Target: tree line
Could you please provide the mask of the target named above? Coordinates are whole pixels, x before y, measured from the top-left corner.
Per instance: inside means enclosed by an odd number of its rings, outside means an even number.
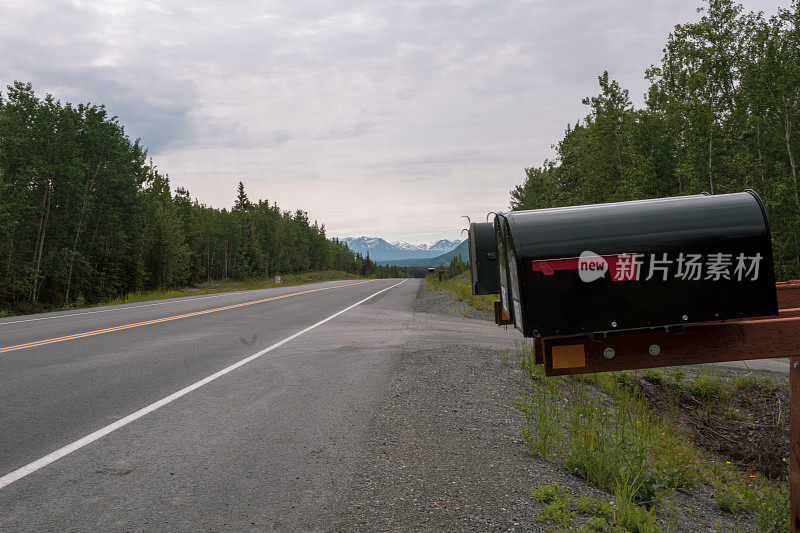
[[[374,277],[401,276],[399,269],[381,266],[351,251],[344,243],[326,238],[324,225],[311,221],[305,211],[285,211],[265,200],[250,201],[241,182],[231,210],[201,205],[185,188],[171,189],[168,176],[158,171],[139,140],[131,141],[116,117],[110,116],[103,105],[61,103],[52,96],[36,97],[30,84],[17,82],[0,95],[0,308],[15,312],[97,302],[136,291],[183,286],[210,280],[255,278],[298,271],[332,269]]]
[[[797,238],[800,221],[800,191],[797,177],[800,154],[800,0],[768,17],[760,13],[747,12],[731,0],[708,0],[698,10],[702,15],[699,22],[677,25],[667,39],[661,63],[648,69],[645,76],[650,84],[641,110],[633,107],[627,91],[605,73],[599,77],[600,94],[583,100],[590,112],[573,126],[568,125],[564,137],[554,147],[558,157],[537,167],[527,168],[524,182],[511,191],[511,209],[529,209],[692,194],[707,192],[714,194],[754,189],[763,198],[771,224],[777,276],[782,279],[800,278],[800,243]]]

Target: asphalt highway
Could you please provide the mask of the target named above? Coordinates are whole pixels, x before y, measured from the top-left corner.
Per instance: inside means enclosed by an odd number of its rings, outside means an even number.
[[[115,531],[323,529],[344,481],[358,469],[359,450],[369,430],[366,426],[390,376],[393,360],[402,350],[404,325],[409,321],[419,281],[371,280],[330,282],[299,286],[218,294],[3,319],[0,328],[0,531]],[[351,349],[365,340],[376,347],[371,351]]]
[[[508,367],[499,362],[519,346],[519,334],[486,321],[436,314],[419,302],[431,297],[418,280],[355,280],[201,296],[0,319],[0,532],[59,531],[289,531],[486,529],[487,522],[516,528],[516,517],[530,514],[530,488],[554,475],[551,463],[533,463],[520,447],[509,399],[520,385],[497,377]],[[752,370],[767,363],[784,372],[788,364],[775,360],[746,362]],[[506,512],[514,501],[517,514]]]

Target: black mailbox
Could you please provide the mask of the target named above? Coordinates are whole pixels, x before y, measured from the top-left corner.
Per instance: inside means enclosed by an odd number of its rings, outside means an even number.
[[[502,305],[526,337],[551,336],[669,327],[692,323],[778,314],[769,223],[762,202],[754,191],[732,194],[691,196],[513,212],[496,215]]]
[[[493,223],[471,223],[469,230],[469,250],[472,287],[472,295],[499,294],[500,290],[497,256],[497,247]]]

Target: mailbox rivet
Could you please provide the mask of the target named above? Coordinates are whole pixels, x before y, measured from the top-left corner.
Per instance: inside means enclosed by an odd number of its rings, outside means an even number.
[[[617,326],[617,322],[615,321],[611,323],[611,327],[614,328],[618,327]]]
[[[615,349],[609,347],[603,350],[603,356],[607,359],[612,359],[615,355]]]
[[[684,314],[682,317],[683,320],[686,321],[688,320],[688,316]]]
[[[651,344],[653,345],[650,345],[648,350],[650,354],[650,355],[655,356],[659,355],[661,350],[659,345],[655,344]]]

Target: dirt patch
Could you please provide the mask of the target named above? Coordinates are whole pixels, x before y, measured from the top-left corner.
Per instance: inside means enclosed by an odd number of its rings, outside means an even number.
[[[786,376],[759,375],[731,370],[716,370],[712,376],[697,370],[693,379],[675,381],[667,375],[659,380],[659,374],[645,373],[637,382],[652,408],[663,417],[680,427],[693,437],[698,446],[729,460],[744,469],[759,472],[770,478],[786,478],[788,474],[789,430],[789,390]],[[692,369],[683,371],[691,374]]]

